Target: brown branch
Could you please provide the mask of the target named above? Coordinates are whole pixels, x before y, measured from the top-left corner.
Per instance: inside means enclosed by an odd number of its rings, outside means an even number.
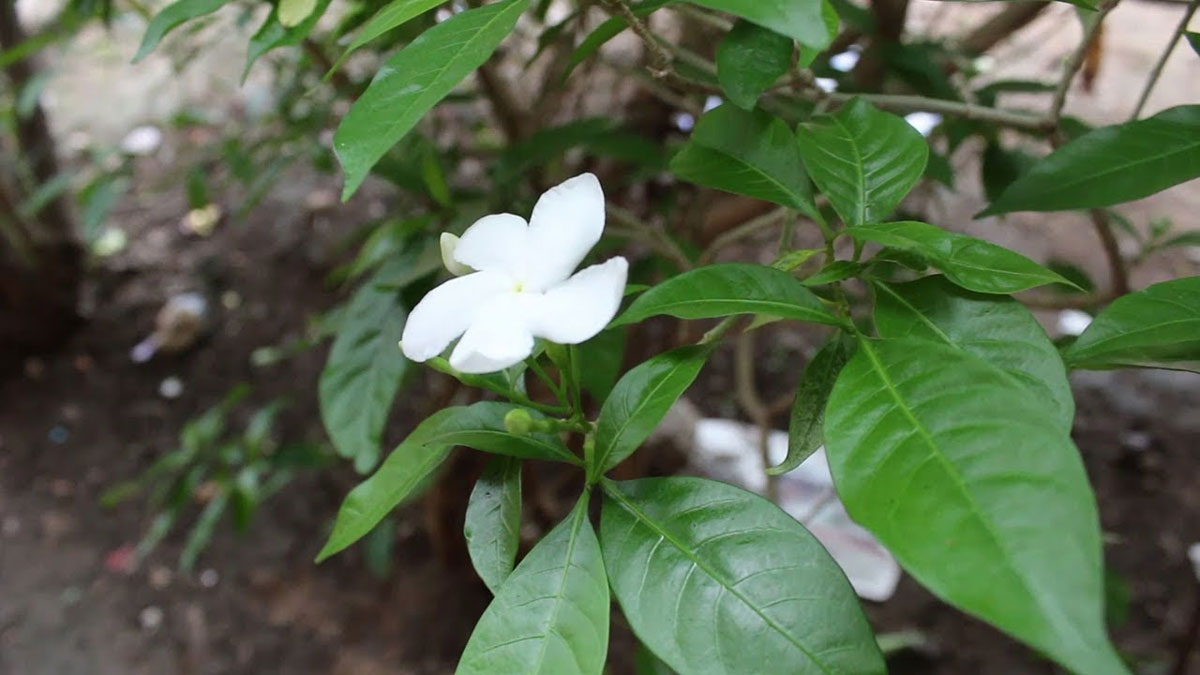
[[[1020,2],[1011,4],[963,38],[960,44],[964,51],[976,55],[985,53],[993,47],[1030,23],[1052,4],[1049,2]]]
[[[527,131],[527,113],[518,100],[509,81],[495,70],[495,60],[488,60],[477,71],[480,84],[491,106],[493,112],[507,140],[511,143],[525,138]]]
[[[1101,5],[1095,14],[1091,18],[1091,23],[1086,27],[1083,38],[1077,48],[1070,56],[1064,66],[1064,71],[1055,92],[1050,109],[1047,115],[1046,126],[1052,133],[1057,131],[1067,94],[1076,75],[1087,56],[1088,51],[1094,40],[1099,36],[1100,27],[1108,14],[1118,4],[1119,0],[1109,0]]]
[[[1095,230],[1101,242],[1109,264],[1111,280],[1111,293],[1114,298],[1128,293],[1130,289],[1128,275],[1113,228],[1111,221],[1107,213],[1101,209],[1091,209],[1089,213]]]

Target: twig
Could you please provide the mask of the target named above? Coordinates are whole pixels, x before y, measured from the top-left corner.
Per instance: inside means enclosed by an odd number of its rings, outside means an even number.
[[[971,54],[983,54],[999,43],[1037,18],[1052,3],[1048,2],[1021,2],[1010,5],[963,38],[960,44],[963,50]]]
[[[1130,118],[1131,121],[1138,118],[1161,74],[1170,55],[1174,50],[1179,40],[1186,31],[1190,21],[1200,5],[1200,0],[1191,0],[1183,17],[1170,40],[1157,61],[1139,98],[1136,106]]]
[[[689,4],[676,4],[672,5],[668,5],[669,8],[682,15],[697,21],[697,22],[704,23],[723,32],[727,32],[733,28],[734,23],[720,16],[707,12]]]
[[[673,72],[671,67],[672,59],[649,28],[632,10],[624,0],[602,0],[609,9],[610,13],[621,17],[638,36],[649,50],[650,60],[649,68],[652,75],[659,79],[666,79],[672,76]]]
[[[1111,279],[1111,290],[1113,297],[1118,297],[1129,292],[1128,274],[1108,214],[1102,209],[1090,209],[1089,213],[1095,230],[1101,242],[1109,263]]]
[[[1098,35],[1100,27],[1108,13],[1118,4],[1119,0],[1110,0],[1101,5],[1086,28],[1081,42],[1066,62],[1062,76],[1055,91],[1049,111],[1046,117],[1045,126],[1053,132],[1057,131],[1062,112],[1070,86],[1087,55],[1088,50]]]
[[[338,93],[351,99],[357,98],[361,91],[341,69],[334,70],[334,63],[325,53],[321,46],[311,38],[305,38],[302,43],[303,50],[322,72],[330,73],[331,81]]]
[[[519,102],[510,82],[495,70],[495,62],[490,60],[480,67],[477,72],[481,86],[487,98],[505,136],[511,142],[517,142],[526,136],[526,112]]]
[[[771,428],[771,415],[767,406],[762,400],[757,390],[754,371],[754,333],[741,333],[735,344],[734,370],[736,395],[739,405],[758,428],[759,436],[759,449],[766,481],[766,497],[773,502],[778,502],[778,487],[776,477],[766,472],[772,465],[769,449],[769,436]]]
[[[643,221],[630,211],[610,203],[605,206],[609,217],[623,223],[631,229],[625,230],[610,227],[606,230],[611,234],[623,235],[641,241],[666,256],[678,265],[681,270],[690,270],[694,265],[682,248],[663,232]]]
[[[710,244],[701,254],[698,259],[698,265],[703,265],[711,262],[720,251],[727,246],[741,239],[751,235],[763,229],[773,226],[781,219],[787,216],[790,210],[785,207],[781,207],[753,218],[720,234]]]
[[[1047,126],[1044,118],[1031,114],[1005,110],[956,101],[918,96],[879,94],[860,94],[826,93],[820,96],[809,93],[803,95],[811,100],[827,100],[834,103],[843,103],[857,96],[878,107],[894,112],[906,112],[923,111],[951,115],[969,120],[986,121],[1009,127],[1027,129],[1039,129]]]

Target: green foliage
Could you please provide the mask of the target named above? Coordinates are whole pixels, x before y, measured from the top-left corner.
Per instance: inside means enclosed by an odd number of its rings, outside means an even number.
[[[839,336],[835,336],[825,343],[808,364],[798,383],[789,421],[788,452],[783,462],[768,471],[772,474],[781,474],[795,469],[824,444],[823,429],[826,403],[839,374],[853,353],[853,345]]]
[[[828,401],[825,430],[827,454],[838,490],[851,516],[870,530],[891,550],[905,569],[939,597],[990,622],[1080,673],[1126,673],[1124,666],[1108,644],[1104,631],[1101,547],[1098,514],[1080,457],[1051,405],[1033,395],[1024,383],[980,358],[947,344],[915,339],[861,340],[859,352],[844,369]]]
[[[372,41],[399,26],[442,4],[445,0],[393,0],[375,14],[358,33],[332,67],[331,72],[339,67],[350,54]]]
[[[889,216],[925,171],[929,148],[924,138],[903,119],[876,109],[857,97],[834,114],[818,116],[799,127],[797,134],[804,165],[820,190],[826,195],[845,223],[850,226],[881,221]]]
[[[745,21],[739,21],[723,39],[717,51],[716,62],[719,81],[730,101],[740,108],[752,110],[763,92],[790,69],[794,47],[792,40],[770,30]]]
[[[1065,356],[1069,367],[1097,369],[1127,367],[1158,367],[1200,370],[1200,277],[1187,277],[1153,285],[1143,290],[1117,299],[1099,315],[1067,350]]]
[[[568,517],[544,537],[526,557],[502,586],[475,628],[456,670],[457,675],[493,675],[497,673],[521,673],[599,675],[603,672],[607,653],[610,606],[609,589],[599,542],[587,516],[588,496],[586,491]]]
[[[494,595],[513,569],[518,548],[521,516],[521,463],[517,458],[498,456],[490,460],[471,494],[465,518],[464,534],[469,555],[478,574]]]
[[[1200,105],[1185,105],[1168,109],[1146,119],[1100,128],[1076,138],[1041,160],[1008,187],[980,216],[1020,211],[1049,211],[1103,207],[1139,199],[1181,183],[1200,177]]]
[[[796,40],[802,45],[816,51],[820,51],[829,45],[837,31],[836,19],[831,27],[828,17],[832,15],[836,17],[826,0],[691,0],[694,4],[730,13],[766,28]]]
[[[798,522],[771,503],[735,487],[701,478],[650,478],[620,483],[606,482],[600,537],[604,560],[615,596],[637,637],[676,672],[700,675],[735,672],[760,673],[885,673],[883,660],[844,574],[820,544]]]
[[[278,48],[298,45],[307,37],[330,4],[331,0],[299,0],[289,3],[285,0],[281,0],[249,42],[247,61],[242,74],[243,82],[256,61],[270,51]],[[285,20],[284,12],[290,4],[294,6],[304,5],[301,9],[296,9],[291,21]]]
[[[229,3],[230,0],[177,0],[154,16],[147,28],[140,46],[133,60],[136,64],[156,48],[164,36],[184,22],[212,13]]]
[[[504,0],[462,12],[435,26],[390,59],[339,125],[334,137],[334,149],[346,175],[343,198],[348,198],[356,191],[373,165],[397,142],[413,128],[423,115],[449,93],[460,81],[483,63],[512,29],[521,13],[528,7],[529,0]]]

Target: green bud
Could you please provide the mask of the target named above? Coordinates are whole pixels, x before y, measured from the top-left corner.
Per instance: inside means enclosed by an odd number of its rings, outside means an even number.
[[[527,435],[533,430],[535,425],[532,417],[528,411],[522,408],[517,408],[510,411],[505,415],[504,422],[505,429],[510,433],[516,435]]]

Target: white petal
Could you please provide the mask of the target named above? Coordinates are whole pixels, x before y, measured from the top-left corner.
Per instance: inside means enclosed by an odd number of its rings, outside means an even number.
[[[472,323],[454,349],[449,359],[452,366],[461,372],[478,374],[495,372],[516,364],[530,356],[534,345],[533,337],[526,324],[522,302],[518,300],[518,294],[507,293],[499,297],[495,297],[476,314]]]
[[[535,206],[530,220],[529,233],[528,269],[524,280],[528,289],[535,291],[543,291],[568,278],[600,238],[605,224],[605,206],[603,190],[598,179],[592,173],[586,173],[569,180],[545,192]]]
[[[535,335],[560,344],[577,344],[586,341],[604,329],[618,311],[624,293],[629,265],[624,257],[614,257],[604,263],[590,266],[530,302],[527,310],[529,326]]]
[[[498,296],[511,292],[511,282],[505,275],[486,272],[478,272],[450,280],[435,288],[422,299],[408,316],[402,336],[402,350],[406,357],[417,362],[422,362],[440,354],[453,340],[464,333],[482,308],[493,302]]]
[[[454,258],[455,251],[460,238],[452,233],[445,232],[440,235],[439,244],[443,264],[449,272],[455,276],[463,276],[476,271],[470,267],[457,262]]]
[[[483,217],[470,226],[458,241],[454,251],[454,258],[457,262],[480,271],[498,272],[520,279],[525,268],[526,251],[528,247],[528,228],[524,219],[512,214],[497,214]]]

